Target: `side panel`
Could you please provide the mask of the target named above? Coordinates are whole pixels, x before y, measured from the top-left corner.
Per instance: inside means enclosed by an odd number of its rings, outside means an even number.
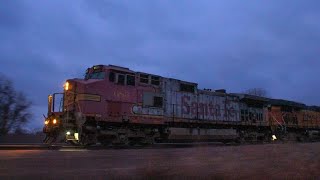
[[[267,111],[267,109],[255,107],[251,107],[246,104],[245,102],[241,102],[240,105],[240,119],[243,123],[244,124],[264,125],[265,127],[268,123],[267,116],[266,117]]]
[[[298,125],[298,121],[299,117],[301,120],[301,117],[302,113],[298,111],[293,111],[295,112],[282,112],[282,116],[283,120],[286,125],[286,126],[291,127],[297,127]]]
[[[165,115],[168,119],[172,118],[179,117],[180,112],[178,112],[179,110],[177,107],[179,106],[179,102],[177,99],[177,95],[178,87],[179,85],[177,81],[170,79],[163,79],[163,88],[162,88],[164,92],[164,101]]]
[[[301,116],[299,116],[298,121],[300,127],[307,127],[316,128],[320,128],[320,112],[313,111],[307,110],[302,110],[301,112]]]
[[[217,95],[213,92],[201,93],[202,92],[196,93],[200,90],[197,89],[195,93],[191,93],[183,92],[179,91],[179,81],[168,79],[164,79],[165,101],[165,114],[168,119],[181,118],[190,119],[194,119],[210,121],[223,121],[240,122],[240,107],[238,98],[233,96],[221,95]]]
[[[270,125],[276,125],[274,126],[283,125],[285,124],[283,118],[281,110],[281,107],[277,107],[273,106],[271,108],[271,112],[270,110],[268,115],[269,117]]]
[[[170,128],[170,134],[168,138],[171,140],[188,140],[186,139],[193,140],[209,140],[228,139],[234,139],[238,137],[238,135],[235,129],[209,129],[191,128]]]
[[[183,93],[178,93],[178,98],[181,102],[179,107],[181,114],[182,118],[197,119],[205,120],[220,121],[240,121],[239,114],[239,102],[235,98],[231,96],[227,96],[209,95],[203,94],[195,95]]]

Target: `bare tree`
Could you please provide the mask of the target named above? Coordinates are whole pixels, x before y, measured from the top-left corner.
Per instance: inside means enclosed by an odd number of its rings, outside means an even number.
[[[257,96],[264,97],[268,97],[268,94],[266,90],[262,88],[250,88],[252,89],[247,89],[249,90],[245,91],[245,95],[246,94]]]
[[[31,103],[25,96],[22,92],[17,92],[13,87],[13,85],[11,81],[5,76],[1,74],[0,75],[0,135],[4,135],[11,131],[14,131],[22,129],[22,126],[26,124],[31,117],[31,112],[30,114],[29,108],[31,107]]]

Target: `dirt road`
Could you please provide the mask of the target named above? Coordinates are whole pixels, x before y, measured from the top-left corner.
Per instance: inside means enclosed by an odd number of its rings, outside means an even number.
[[[307,143],[305,144],[279,144],[257,145],[233,146],[207,146],[187,148],[151,149],[120,149],[98,150],[68,149],[56,150],[0,150],[0,179],[99,179],[196,179],[200,178],[207,179],[271,179],[311,179],[315,179],[320,178],[320,143]]]

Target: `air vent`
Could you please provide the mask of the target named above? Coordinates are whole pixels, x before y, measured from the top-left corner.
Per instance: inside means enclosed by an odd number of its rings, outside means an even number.
[[[216,90],[215,91],[215,92],[222,93],[226,93],[226,90],[224,89],[218,89]]]
[[[129,70],[129,68],[119,66],[113,65],[108,65],[111,67],[119,68],[127,70]]]

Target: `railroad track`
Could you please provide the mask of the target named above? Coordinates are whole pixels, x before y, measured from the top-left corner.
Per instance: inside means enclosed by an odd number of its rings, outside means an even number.
[[[45,144],[0,144],[0,150],[66,150],[64,151],[71,150],[95,150],[116,149],[151,149],[172,148],[181,148],[200,147],[211,146],[209,147],[216,146],[238,146],[255,145],[259,145],[266,144],[264,143],[250,143],[242,144],[230,143],[208,142],[199,142],[195,143],[156,143],[152,145],[132,146],[124,146],[120,145],[116,146],[103,146],[99,145],[87,146],[76,146],[68,144],[62,143],[49,145]],[[297,143],[313,143],[311,142],[287,142],[277,141],[279,142],[266,143],[267,144],[276,144]]]
[[[106,146],[96,145],[87,147],[83,146],[76,146],[65,144],[54,144],[50,145],[42,144],[0,144],[0,150],[59,150],[78,149],[96,150],[111,149],[147,149],[168,148],[186,148],[191,147],[212,146],[224,146],[228,145],[228,144],[218,143],[172,143],[168,144],[166,143],[157,143],[157,144],[142,146]],[[229,144],[230,145],[235,145],[233,144]]]

